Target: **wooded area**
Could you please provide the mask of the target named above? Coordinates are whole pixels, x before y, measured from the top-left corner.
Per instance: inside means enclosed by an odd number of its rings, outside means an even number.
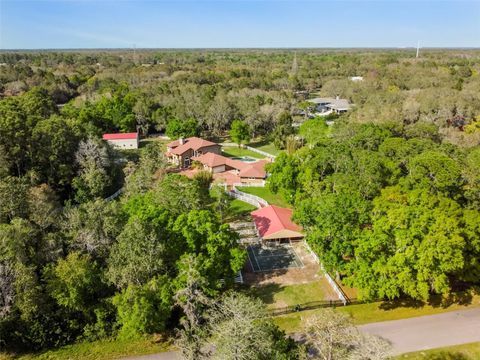
[[[412,51],[361,50],[291,50],[86,51],[0,52],[0,346],[10,351],[31,351],[102,338],[133,338],[152,333],[177,333],[184,356],[197,359],[208,339],[214,342],[220,358],[230,351],[244,352],[247,359],[301,359],[305,350],[289,340],[270,320],[255,321],[265,313],[260,303],[232,292],[234,275],[245,265],[246,253],[237,243],[238,236],[224,221],[228,200],[220,190],[209,191],[211,176],[201,173],[193,179],[169,173],[160,141],[153,141],[133,152],[115,150],[100,139],[103,132],[140,132],[143,138],[162,132],[173,138],[198,135],[214,140],[227,139],[242,145],[252,140],[271,142],[282,152],[269,167],[268,187],[293,206],[295,220],[305,228],[307,240],[329,271],[359,290],[363,299],[371,300],[407,297],[426,301],[436,293],[448,298],[453,291],[478,286],[480,277],[480,52],[476,50],[429,50],[416,60]],[[309,106],[304,100],[315,96],[343,97],[355,106],[340,116],[308,118]],[[310,344],[321,351],[325,345],[319,342],[322,319],[308,325],[311,330]],[[240,330],[251,334],[252,342],[235,342]],[[352,345],[347,342],[335,351],[339,359]],[[359,353],[371,339],[359,339],[355,333]],[[103,200],[123,187],[122,195],[114,201]],[[232,321],[237,311],[245,318],[243,323]],[[363,81],[350,81],[351,76],[363,76]],[[267,340],[255,343],[257,336]],[[347,329],[349,321],[340,319]]]

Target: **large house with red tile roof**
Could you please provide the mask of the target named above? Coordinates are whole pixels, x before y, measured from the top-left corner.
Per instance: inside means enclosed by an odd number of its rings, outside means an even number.
[[[197,157],[203,154],[210,153],[221,154],[221,146],[213,142],[196,137],[189,137],[191,138],[180,139],[170,142],[167,146],[167,151],[166,155],[170,161],[172,163],[182,168],[186,168],[190,166],[192,161],[192,157]]]
[[[292,221],[292,210],[287,208],[283,208],[273,205],[268,206],[251,212],[251,215],[254,221],[258,234],[262,240],[269,241],[278,241],[282,242],[284,241],[299,240],[303,239],[302,228]]]
[[[200,156],[192,157],[192,160],[196,161],[202,164],[204,169],[211,172],[213,175],[217,174],[216,178],[223,178],[227,184],[231,182],[235,183],[248,182],[262,180],[266,179],[266,174],[264,167],[267,162],[266,160],[261,160],[249,163],[233,159],[220,155],[212,153],[207,153]],[[229,172],[231,176],[224,174]]]
[[[194,161],[200,163],[204,169],[212,173],[215,181],[230,186],[242,183],[256,183],[263,182],[267,175],[264,169],[267,160],[259,160],[252,162],[246,162],[226,157],[221,154],[222,150],[220,145],[213,142],[196,137],[176,140],[167,144],[167,151],[166,155],[170,162],[178,167],[183,169],[181,173],[192,178],[199,170],[196,168],[188,169]]]

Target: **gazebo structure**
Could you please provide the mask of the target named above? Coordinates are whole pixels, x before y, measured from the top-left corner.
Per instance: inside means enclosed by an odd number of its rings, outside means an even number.
[[[264,242],[271,241],[281,243],[286,243],[286,242],[302,240],[304,236],[301,232],[302,228],[291,220],[292,214],[292,209],[284,208],[273,205],[268,206],[251,212],[252,217],[259,236]]]

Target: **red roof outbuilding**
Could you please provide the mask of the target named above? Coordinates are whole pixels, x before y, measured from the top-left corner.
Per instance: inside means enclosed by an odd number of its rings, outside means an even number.
[[[117,133],[103,134],[103,140],[112,140],[131,139],[137,139],[138,137],[138,133],[136,132],[132,133]]]
[[[292,214],[292,210],[287,208],[283,208],[273,205],[251,212],[251,215],[254,221],[256,227],[261,238],[265,240],[280,239],[301,238],[305,236],[300,232],[302,228],[291,220]]]

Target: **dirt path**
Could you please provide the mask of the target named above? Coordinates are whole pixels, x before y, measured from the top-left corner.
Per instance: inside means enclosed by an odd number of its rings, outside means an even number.
[[[120,360],[180,360],[180,358],[177,354],[177,352],[173,352],[171,351],[169,352],[165,352],[147,355],[136,356],[119,359]]]

